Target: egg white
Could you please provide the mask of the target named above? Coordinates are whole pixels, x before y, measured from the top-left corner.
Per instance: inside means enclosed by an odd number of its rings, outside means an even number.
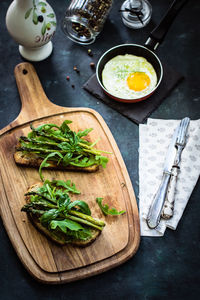
[[[153,90],[157,83],[157,76],[155,71],[153,67],[145,58],[129,54],[119,55],[113,58],[106,63],[102,72],[102,82],[104,86],[108,91],[108,92],[117,97],[125,99],[137,99],[144,96],[148,94]],[[127,78],[130,74],[136,72],[143,72],[147,74],[150,78],[150,82],[149,86],[145,89],[141,91],[135,91],[129,88],[127,82]]]

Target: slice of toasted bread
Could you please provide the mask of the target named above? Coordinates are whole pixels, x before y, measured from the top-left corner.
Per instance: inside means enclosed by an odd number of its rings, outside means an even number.
[[[91,229],[91,237],[84,241],[79,239],[75,240],[67,240],[65,234],[61,232],[56,232],[56,234],[52,231],[50,231],[40,223],[39,218],[40,217],[34,214],[28,213],[28,215],[32,223],[38,230],[44,234],[51,240],[61,245],[70,244],[75,246],[84,247],[88,246],[89,245],[96,240],[96,239],[101,233],[101,231],[97,229]],[[32,191],[36,191],[37,189],[43,185],[42,181],[33,185],[28,189],[27,193]],[[25,199],[28,204],[30,201],[30,196],[25,196],[27,197]]]
[[[16,163],[24,166],[31,167],[39,167],[41,164],[43,160],[35,153],[25,153],[22,151],[16,151],[14,154],[14,158]],[[75,171],[94,172],[98,170],[99,168],[99,166],[98,165],[94,165],[87,167],[78,167],[70,165],[65,166],[60,163],[61,164],[57,164],[57,162],[49,160],[48,159],[49,166],[44,168],[52,169],[67,170]]]

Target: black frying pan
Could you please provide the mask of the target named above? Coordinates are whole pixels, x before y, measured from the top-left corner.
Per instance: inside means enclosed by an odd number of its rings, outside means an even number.
[[[130,103],[138,102],[144,100],[154,93],[154,92],[158,87],[162,79],[163,75],[163,70],[161,62],[158,57],[154,52],[157,48],[162,42],[169,29],[169,28],[173,21],[176,16],[183,6],[188,0],[174,0],[170,7],[163,18],[160,23],[151,33],[144,46],[139,45],[135,44],[124,44],[116,46],[110,49],[103,54],[99,60],[97,65],[96,72],[97,79],[99,83],[103,90],[108,96],[117,101],[123,102]],[[102,79],[102,72],[105,65],[108,61],[118,55],[123,55],[126,54],[132,54],[137,56],[141,56],[147,59],[148,62],[152,64],[157,75],[157,83],[154,89],[144,96],[141,96],[136,99],[125,99],[117,97],[113,95],[103,86]]]

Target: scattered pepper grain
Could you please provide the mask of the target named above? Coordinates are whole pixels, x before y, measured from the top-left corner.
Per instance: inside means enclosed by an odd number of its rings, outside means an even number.
[[[90,49],[88,49],[88,55],[92,57],[93,55],[92,50]]]
[[[74,66],[73,68],[75,72],[76,71],[78,74],[80,72],[78,68],[76,67],[78,66]]]
[[[91,61],[90,66],[93,70],[95,68],[95,64],[96,63],[92,62]]]

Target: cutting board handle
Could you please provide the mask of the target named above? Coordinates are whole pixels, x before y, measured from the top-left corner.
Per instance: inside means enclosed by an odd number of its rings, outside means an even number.
[[[38,76],[34,67],[31,63],[24,62],[17,65],[14,70],[15,77],[22,104],[21,112],[18,118],[23,118],[23,122],[25,118],[28,120],[41,117],[48,113],[49,113],[49,109],[58,110],[59,106],[56,105],[49,101],[44,91]]]
[[[25,62],[15,65],[14,73],[22,105],[21,110],[17,118],[11,123],[0,131],[0,135],[12,128],[16,127],[27,122],[30,122],[36,119],[38,119],[51,114],[53,115],[62,112],[63,108],[54,104],[50,101],[48,99],[44,91],[38,76],[34,67],[31,63]]]
[[[33,65],[27,62],[17,64],[14,70],[14,73],[17,85],[21,100],[22,104],[22,111],[26,110],[30,113],[33,109],[34,112],[35,106],[36,104],[40,105],[40,108],[42,108],[48,100],[45,94],[37,74],[35,69]]]

